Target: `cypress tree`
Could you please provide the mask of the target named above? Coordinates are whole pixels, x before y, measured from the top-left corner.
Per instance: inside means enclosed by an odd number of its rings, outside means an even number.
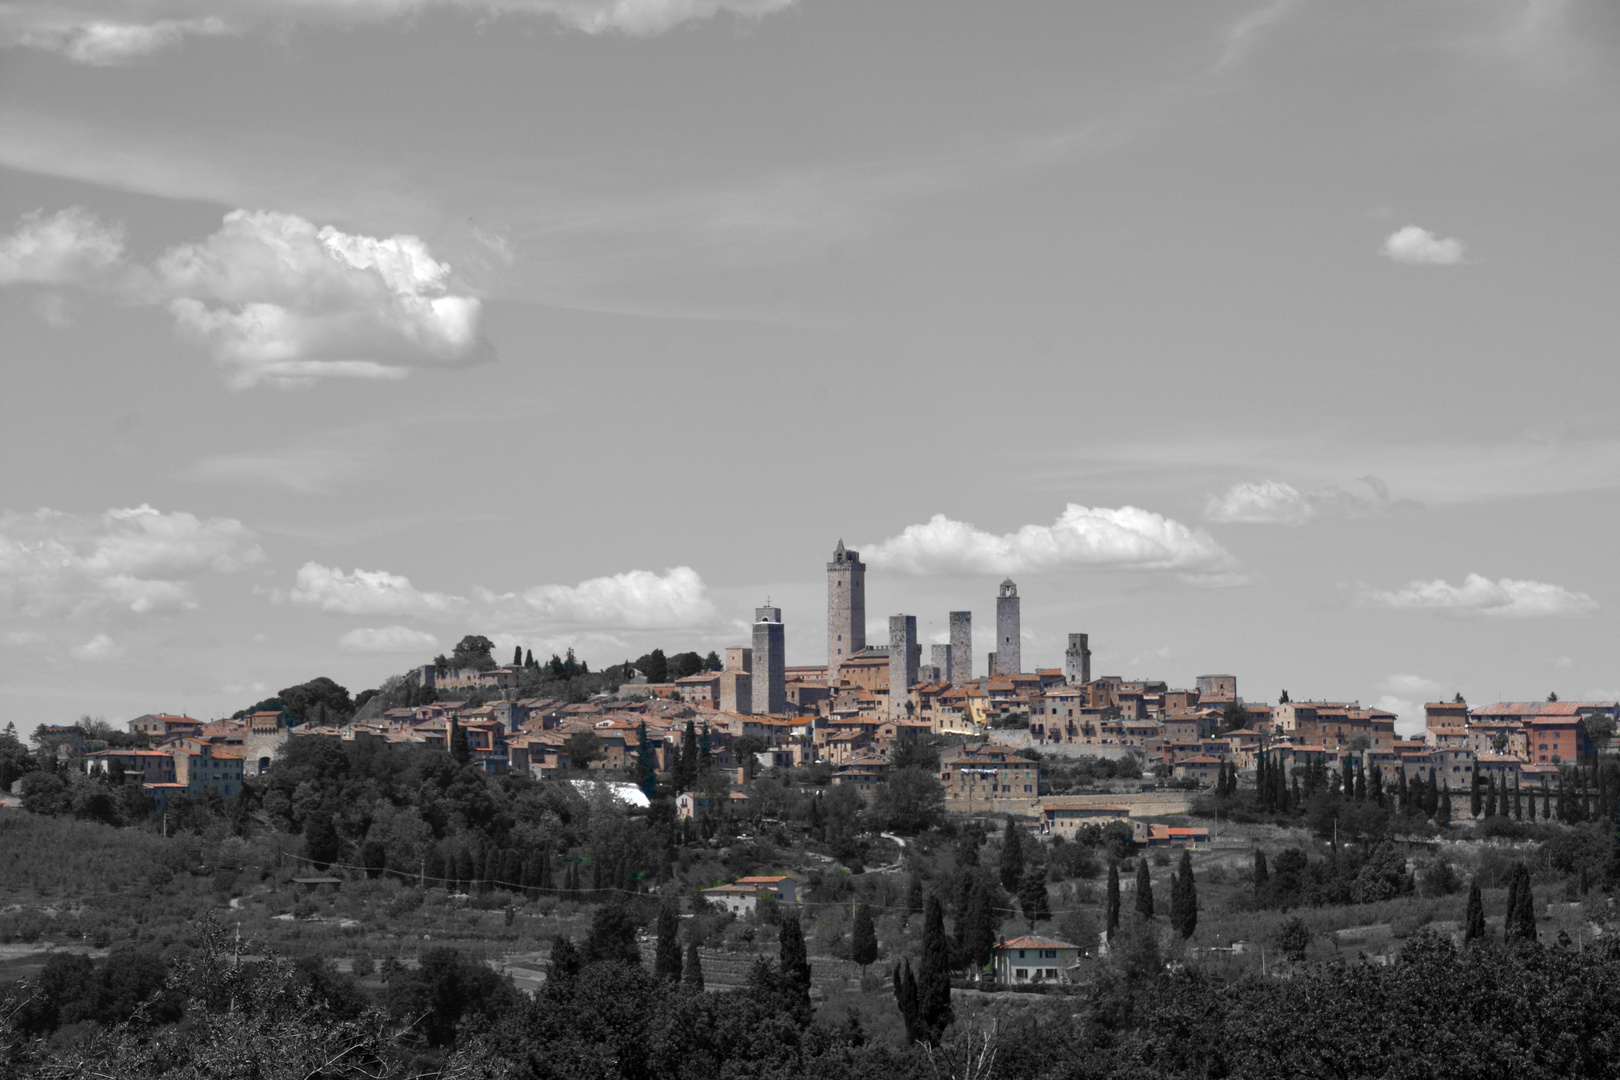
[[[639,788],[650,801],[655,794],[657,778],[656,758],[649,738],[645,721],[638,722],[637,731],[638,738],[637,763],[639,775]]]
[[[1011,894],[1019,890],[1024,874],[1024,862],[1021,837],[1013,819],[1009,816],[1005,828],[999,866],[1002,887]]]
[[[1526,799],[1529,822],[1534,823],[1537,819],[1537,801],[1536,794],[1533,790]]]
[[[534,659],[531,649],[526,652],[524,663],[524,667],[527,669],[533,669],[537,666]]]
[[[1106,898],[1106,924],[1105,928],[1108,938],[1112,939],[1120,924],[1121,897],[1118,862],[1110,859],[1108,875]]]
[[[931,1045],[937,1045],[941,1035],[953,1018],[951,1000],[949,944],[945,935],[943,906],[937,896],[930,895],[925,903],[921,961],[916,975],[915,990],[919,1037]]]
[[[1403,766],[1398,773],[1396,785],[1396,796],[1399,808],[1404,812],[1410,812],[1408,802],[1411,793],[1407,776]]]
[[[967,900],[962,946],[965,958],[968,964],[976,970],[981,970],[989,963],[996,940],[996,922],[989,881],[982,875],[976,875]]]
[[[1349,756],[1345,756],[1341,763],[1341,791],[1344,798],[1349,799],[1354,797],[1355,788],[1354,779],[1354,771],[1352,760]]]
[[[1439,786],[1436,769],[1432,766],[1429,771],[1428,782],[1425,794],[1426,800],[1424,810],[1429,817],[1435,817],[1439,810]]]
[[[512,666],[519,667],[523,666],[523,651],[521,646],[515,646],[514,657],[513,655]]]
[[[1509,905],[1505,928],[1505,938],[1510,941],[1536,942],[1537,938],[1535,904],[1529,872],[1525,864],[1521,863],[1516,866],[1509,894]]]
[[[1542,816],[1544,820],[1551,821],[1553,817],[1550,792],[1545,775],[1540,778],[1540,784],[1543,802],[1542,803]]]
[[[904,1023],[908,1044],[926,1040],[926,1034],[921,1020],[917,982],[908,959],[904,958],[893,969],[892,978],[893,992]]]
[[[1364,802],[1367,797],[1367,781],[1365,769],[1361,763],[1357,763],[1354,796],[1357,801]]]
[[[1513,787],[1513,797],[1512,801],[1513,815],[1516,820],[1523,820],[1524,815],[1523,811],[1522,788],[1518,777],[1515,777]]]
[[[682,978],[682,955],[678,939],[679,919],[674,903],[666,898],[659,910],[656,922],[656,942],[654,964],[654,975],[677,984]]]
[[[851,959],[865,970],[878,959],[878,944],[873,921],[869,909],[864,905],[857,908],[854,917],[851,938]]]
[[[1267,858],[1263,850],[1256,848],[1253,855],[1253,880],[1255,897],[1257,901],[1263,901],[1269,880],[1269,874]]]
[[[1485,798],[1484,815],[1487,819],[1497,816],[1499,810],[1496,777],[1493,773],[1488,779],[1487,789]]]
[[[571,994],[574,981],[584,966],[584,960],[579,950],[571,938],[559,933],[554,939],[548,965],[545,989],[567,995]]]
[[[1480,817],[1483,807],[1483,791],[1477,764],[1472,769],[1470,785],[1470,817],[1476,819]]]
[[[1465,944],[1483,940],[1487,932],[1481,891],[1476,878],[1471,884],[1468,896],[1465,921],[1464,938]]]
[[[470,749],[466,733],[460,726],[457,720],[453,717],[450,722],[450,733],[449,750],[454,760],[459,764],[466,764],[470,759]]]
[[[779,940],[779,962],[781,975],[795,991],[797,1003],[807,1019],[810,1008],[811,971],[799,916],[796,912],[782,916]]]
[[[1452,821],[1453,809],[1451,793],[1449,787],[1449,781],[1446,781],[1442,793],[1436,818],[1436,823],[1442,826],[1449,826]]]
[[[1037,860],[1028,866],[1020,883],[1017,895],[1020,907],[1029,925],[1029,931],[1033,935],[1037,921],[1049,920],[1051,916],[1045,866]]]
[[[1146,855],[1138,857],[1136,874],[1134,905],[1138,915],[1150,920],[1154,914],[1154,902],[1151,875]]]
[[[1302,804],[1302,799],[1300,781],[1298,770],[1296,769],[1292,777],[1292,781],[1291,794],[1288,801],[1288,808],[1292,811],[1298,811]]]
[[[694,942],[689,942],[686,947],[684,965],[681,972],[681,984],[687,989],[694,992],[704,992],[704,979],[698,945]]]
[[[1381,807],[1384,805],[1384,786],[1381,766],[1375,762],[1370,768],[1369,789],[1369,794],[1375,804]]]
[[[713,761],[711,736],[706,722],[698,734],[697,747],[697,769],[694,773],[694,778],[699,773],[712,767]]]
[[[694,722],[689,720],[685,725],[683,733],[680,761],[673,777],[673,784],[677,792],[689,790],[695,782],[698,774],[698,754],[696,734]]]
[[[1256,786],[1260,809],[1269,809],[1269,802],[1271,794],[1268,771],[1268,754],[1262,751],[1256,758]]]
[[[1178,870],[1172,877],[1171,920],[1172,926],[1184,939],[1190,938],[1196,929],[1197,917],[1197,897],[1189,853],[1183,850]]]

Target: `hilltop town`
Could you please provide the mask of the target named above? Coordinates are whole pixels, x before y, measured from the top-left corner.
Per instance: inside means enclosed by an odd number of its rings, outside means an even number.
[[[525,694],[525,687],[558,685],[530,654],[496,666],[485,638],[451,659],[420,665],[347,711],[320,700],[298,716],[284,703],[216,721],[152,712],[127,722],[143,746],[95,747],[75,728],[41,728],[36,734],[92,771],[135,780],[161,810],[171,797],[235,796],[245,780],[268,772],[290,739],[319,735],[446,748],[459,731],[477,768],[547,779],[588,771],[625,772],[648,760],[661,775],[679,760],[684,732],[693,726],[734,774],[728,798],[745,800],[749,781],[764,770],[819,767],[869,799],[897,762],[920,742],[940,742],[938,774],[948,810],[997,811],[1032,817],[1044,832],[1071,825],[1088,802],[1059,781],[1064,760],[1091,756],[1128,764],[1140,772],[1132,790],[1171,793],[1152,806],[1159,812],[1188,809],[1193,791],[1214,789],[1229,773],[1251,784],[1262,756],[1285,775],[1316,769],[1377,773],[1389,784],[1418,781],[1465,794],[1481,782],[1514,790],[1556,789],[1567,765],[1589,760],[1612,741],[1620,706],[1616,701],[1430,702],[1421,732],[1401,738],[1395,714],[1357,703],[1289,698],[1270,703],[1244,699],[1234,674],[1203,674],[1192,687],[1092,673],[1089,633],[1070,633],[1061,668],[1022,669],[1019,589],[1010,579],[999,584],[992,644],[983,667],[976,667],[971,612],[949,612],[949,642],[932,645],[925,664],[915,615],[891,616],[887,643],[867,644],[866,565],[840,541],[827,564],[827,662],[811,666],[786,665],[784,612],[768,605],[755,609],[751,643],[728,648],[699,671],[669,679],[662,652],[656,681],[638,669],[620,670],[622,681],[581,701]],[[682,813],[701,813],[710,795],[686,798]]]
[[[1245,698],[1237,674],[1203,674],[1189,688],[1092,672],[1091,632],[1071,633],[1061,667],[1023,669],[1018,584],[1000,582],[988,650],[962,610],[924,662],[916,615],[892,615],[886,644],[866,641],[866,565],[840,542],[827,565],[826,664],[788,666],[783,609],[756,608],[750,641],[707,653],[659,651],[594,672],[571,652],[542,662],[520,646],[504,665],[481,634],[358,695],[323,675],[213,720],[154,710],[117,726],[100,721],[0,734],[0,982],[17,981],[0,1035],[8,1076],[55,1075],[74,1054],[112,1068],[145,1052],[164,1062],[243,1052],[234,1027],[189,1042],[188,1025],[256,985],[253,1009],[301,1048],[299,1076],[361,1049],[381,1075],[598,1075],[557,1061],[617,1063],[608,1076],[686,1075],[667,1059],[701,1051],[742,1074],[932,1076],[943,1054],[1010,1061],[1008,1076],[1132,1075],[1209,1076],[1208,1053],[1233,1075],[1292,1076],[1320,1069],[1310,1045],[1257,1058],[1250,1029],[1258,1013],[1290,1032],[1318,1021],[1300,1002],[1331,1001],[1334,1037],[1421,1054],[1424,1025],[1462,1024],[1451,1057],[1468,1074],[1499,1038],[1562,1040],[1535,1076],[1599,1075],[1620,1048],[1583,1025],[1620,987],[1620,779],[1615,701],[1428,702],[1422,732],[1400,735],[1395,714],[1355,702]],[[1476,999],[1558,991],[1560,1004],[1504,1020],[1493,1007],[1458,1021],[1433,986]],[[1199,1054],[1164,1032],[1194,1027]]]

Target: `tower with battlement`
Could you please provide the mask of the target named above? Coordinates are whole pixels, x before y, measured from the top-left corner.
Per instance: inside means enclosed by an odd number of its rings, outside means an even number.
[[[1091,653],[1088,646],[1089,635],[1084,633],[1069,633],[1068,638],[1068,645],[1065,655],[1064,671],[1066,682],[1071,685],[1082,685],[1091,682],[1090,671]]]
[[[996,636],[995,669],[991,675],[1007,675],[1018,674],[1021,669],[1020,644],[1020,604],[1016,584],[1010,578],[1003,581],[999,587],[996,608],[997,631]]]
[[[889,670],[889,714],[891,718],[902,718],[907,714],[908,690],[917,681],[921,647],[917,641],[917,622],[915,616],[896,615],[890,617],[888,658]]]
[[[951,685],[964,685],[972,680],[972,631],[970,611],[953,611],[949,614],[950,666],[947,677]]]
[[[828,578],[828,647],[827,678],[829,685],[836,684],[842,662],[866,647],[864,587],[865,565],[861,563],[858,552],[846,549],[840,539],[827,566]]]
[[[771,606],[756,608],[756,616],[753,628],[751,705],[755,713],[781,714],[786,711],[785,677],[785,641],[781,610]]]

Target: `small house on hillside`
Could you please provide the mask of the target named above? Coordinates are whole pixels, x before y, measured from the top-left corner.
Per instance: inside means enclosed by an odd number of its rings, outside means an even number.
[[[1029,936],[1021,936],[998,942],[992,949],[992,961],[996,979],[1001,982],[1012,985],[1046,982],[1066,982],[1070,980],[1070,969],[1078,963],[1081,951],[1080,946],[1056,940]]]
[[[768,894],[783,903],[798,903],[797,881],[789,875],[755,876],[739,878],[734,882],[701,890],[700,895],[711,904],[737,916],[749,915],[755,912],[761,895]]]

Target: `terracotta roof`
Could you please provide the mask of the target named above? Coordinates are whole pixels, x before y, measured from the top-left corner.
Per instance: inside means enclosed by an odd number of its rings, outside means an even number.
[[[1061,941],[1030,936],[1021,936],[998,942],[996,948],[1009,949],[1079,949],[1080,946]]]

